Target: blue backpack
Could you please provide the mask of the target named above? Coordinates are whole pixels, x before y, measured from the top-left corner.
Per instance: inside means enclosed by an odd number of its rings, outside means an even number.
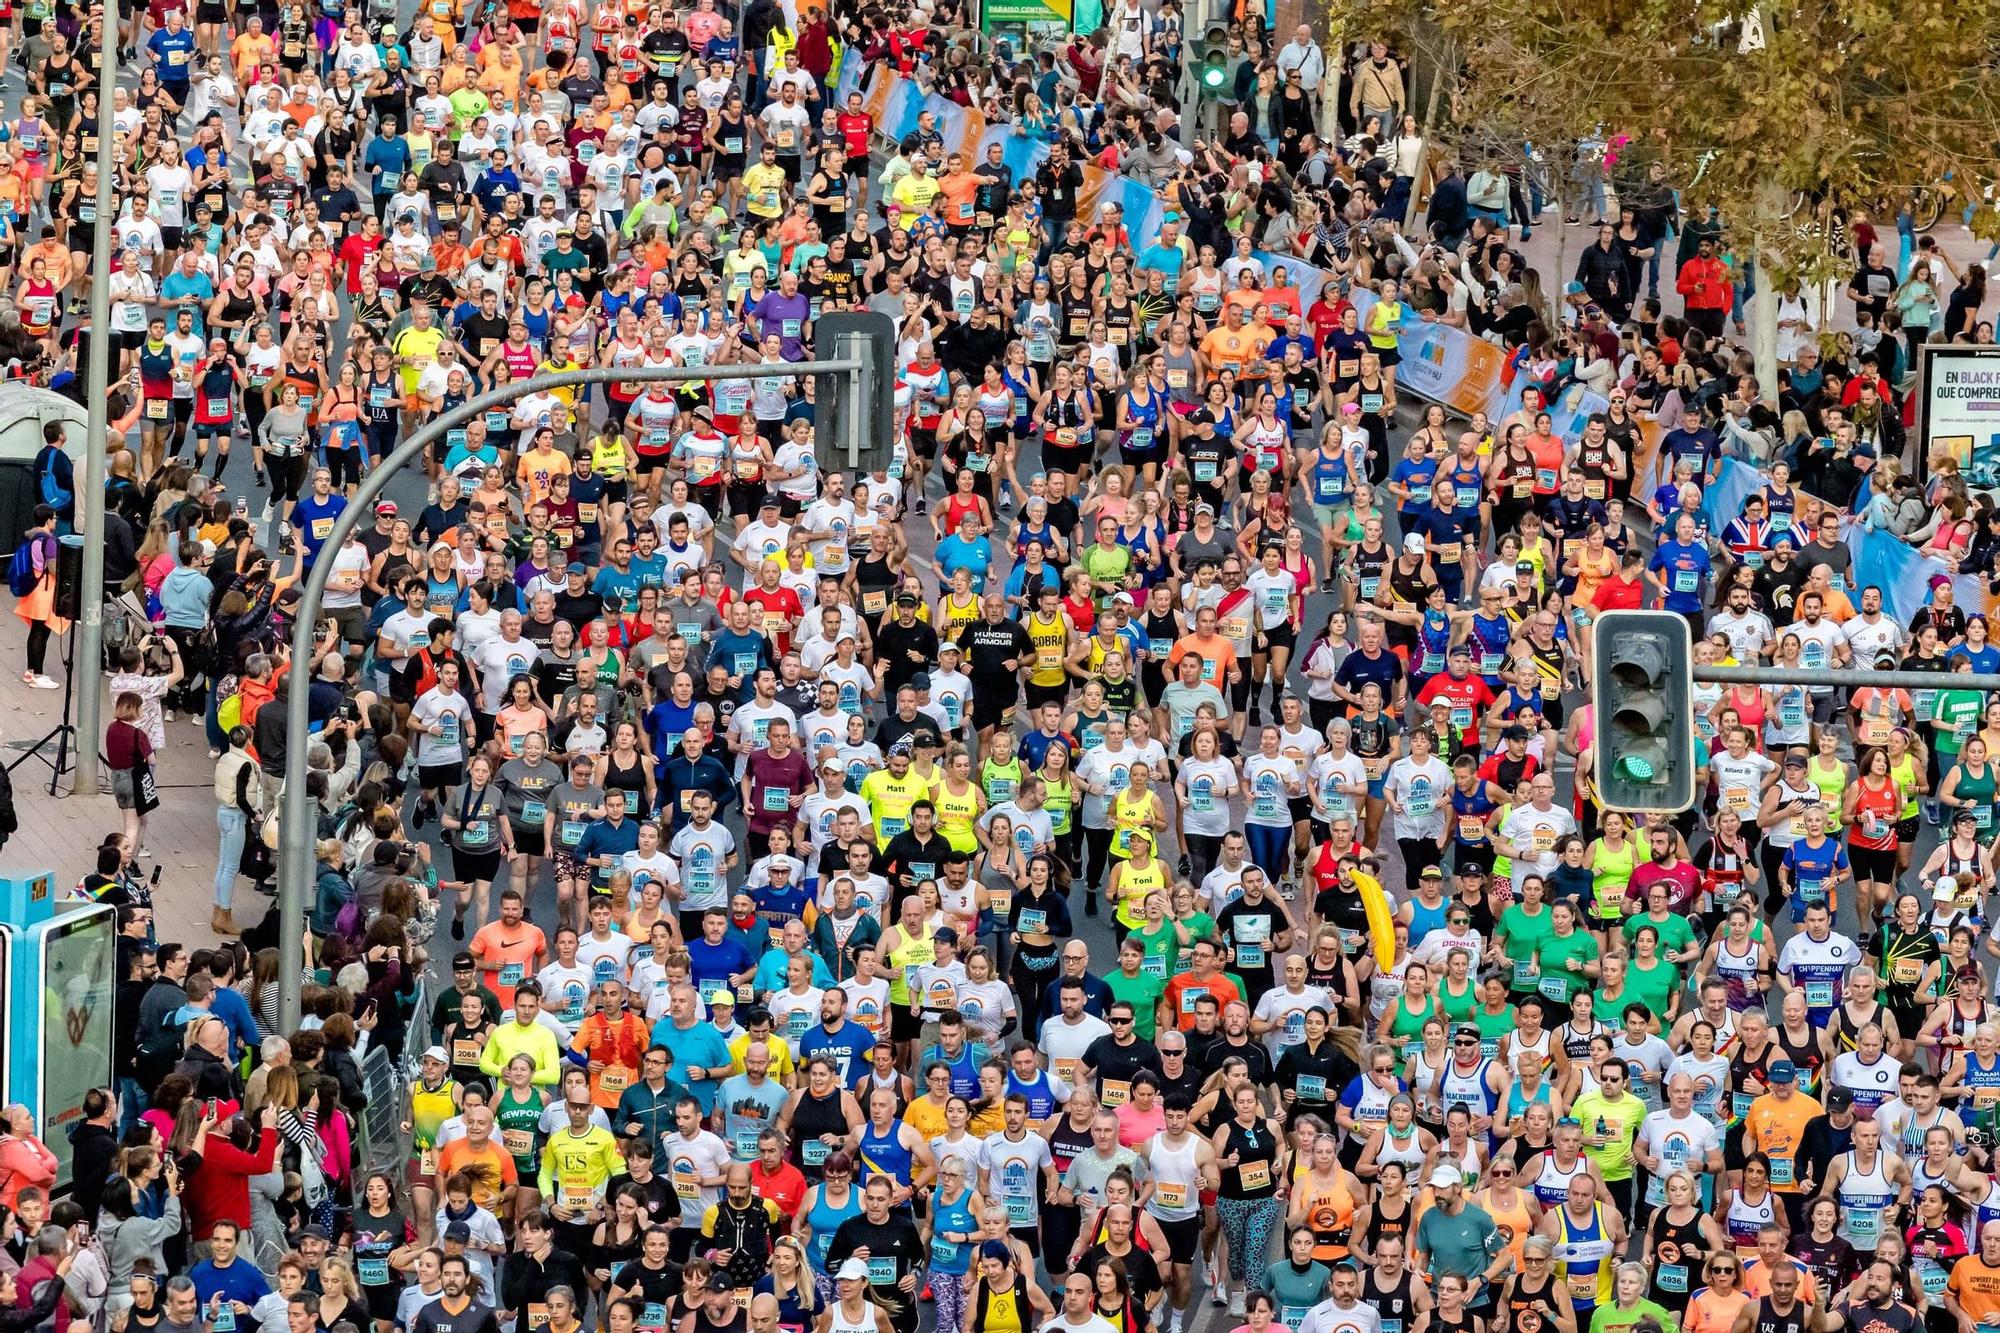
[[[26,596],[33,592],[40,578],[35,565],[34,556],[36,545],[46,534],[35,532],[24,538],[14,554],[10,563],[8,578],[9,589],[17,598]]]

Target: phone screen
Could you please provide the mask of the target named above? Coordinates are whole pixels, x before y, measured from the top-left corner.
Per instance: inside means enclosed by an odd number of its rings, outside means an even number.
[[[207,1100],[206,1112],[207,1118],[212,1120],[216,1118],[218,1107],[218,1099],[211,1098]]]

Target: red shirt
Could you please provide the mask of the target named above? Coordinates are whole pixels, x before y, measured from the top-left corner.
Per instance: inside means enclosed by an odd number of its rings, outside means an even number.
[[[1642,580],[1637,578],[1629,580],[1615,575],[1600,582],[1592,596],[1592,606],[1599,611],[1622,609],[1641,609],[1644,590]]]
[[[751,1163],[751,1175],[753,1188],[759,1197],[776,1204],[784,1224],[784,1230],[788,1230],[802,1203],[807,1184],[799,1168],[783,1161],[775,1172],[767,1172],[761,1160]]]
[[[342,241],[339,251],[339,257],[345,266],[347,288],[350,294],[358,293],[361,287],[360,278],[369,258],[382,248],[383,238],[379,235],[371,237],[357,233],[347,237]]]
[[[855,113],[841,112],[836,119],[836,124],[845,144],[845,149],[850,158],[866,159],[873,125],[873,117],[865,113]]]
[[[754,587],[742,594],[743,600],[753,608],[758,615],[779,615],[788,617],[790,625],[796,625],[803,612],[802,603],[793,589],[781,584],[777,590],[766,590],[761,587]],[[764,633],[774,642],[776,655],[781,657],[792,649],[792,632],[791,628],[777,629],[766,623]]]

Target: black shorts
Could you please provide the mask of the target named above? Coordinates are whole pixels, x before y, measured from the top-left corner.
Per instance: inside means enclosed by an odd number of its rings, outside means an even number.
[[[635,471],[638,475],[644,476],[665,470],[669,461],[668,456],[664,455],[655,456],[642,453],[638,453]]]
[[[1920,815],[1899,820],[1895,826],[1900,846],[1913,846],[1920,833],[1922,820]]]
[[[489,883],[496,877],[503,851],[497,847],[483,851],[466,851],[454,847],[451,852],[451,861],[455,879],[467,883],[483,881]]]
[[[1398,347],[1393,344],[1386,348],[1373,348],[1378,357],[1381,367],[1385,369],[1392,368],[1399,364],[1401,359]]]
[[[1066,680],[1062,685],[1045,685],[1027,684],[1024,688],[1024,696],[1026,705],[1032,714],[1047,703],[1054,703],[1060,706],[1066,702],[1069,694],[1069,685]]]
[[[145,329],[133,331],[123,330],[114,332],[113,339],[115,346],[124,351],[135,351],[144,346],[148,335]]]
[[[1271,648],[1281,647],[1290,651],[1296,648],[1297,632],[1288,619],[1279,625],[1262,630],[1266,641],[1266,652]]]
[[[228,10],[226,5],[208,0],[201,0],[196,9],[196,19],[198,23],[211,24],[220,24],[228,21]]]
[[[1187,1219],[1171,1220],[1154,1215],[1154,1219],[1167,1242],[1169,1261],[1175,1264],[1192,1265],[1197,1256],[1203,1220],[1199,1215]]]
[[[999,700],[988,701],[982,696],[976,696],[970,718],[974,731],[981,731],[1008,724],[1016,709],[1018,696]]]
[[[1043,470],[1050,472],[1062,472],[1073,475],[1079,474],[1090,462],[1095,453],[1094,448],[1082,444],[1066,446],[1045,442],[1042,451]]]
[[[513,823],[513,841],[516,852],[521,855],[534,856],[541,856],[545,854],[545,835],[542,827]]]
[[[910,452],[913,457],[929,461],[936,456],[937,446],[935,429],[912,426],[908,431]]]
[[[161,225],[163,244],[167,252],[176,252],[182,248],[183,243],[184,231],[182,227]]]
[[[419,784],[422,790],[429,791],[455,788],[463,781],[464,767],[462,762],[434,765],[418,765]]]
[[[1894,883],[1896,878],[1897,851],[1889,849],[1875,849],[1849,845],[1849,856],[1853,874],[1856,880],[1868,880],[1880,883]]]
[[[908,1042],[917,1040],[922,1032],[922,1020],[919,1014],[911,1011],[907,1005],[893,1005],[891,1013],[891,1037],[893,1041]]]

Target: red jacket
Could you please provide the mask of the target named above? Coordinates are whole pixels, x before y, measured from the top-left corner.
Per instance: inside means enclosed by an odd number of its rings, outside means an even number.
[[[211,1133],[204,1142],[201,1163],[188,1177],[182,1200],[192,1222],[192,1238],[197,1241],[208,1240],[217,1221],[228,1218],[247,1231],[251,1224],[249,1177],[268,1173],[274,1168],[280,1139],[275,1128],[263,1128],[255,1152],[244,1152],[221,1136]]]
[[[1733,291],[1727,268],[1721,259],[1712,257],[1704,260],[1697,256],[1680,265],[1675,288],[1684,298],[1687,309],[1729,310],[1733,301]]]

